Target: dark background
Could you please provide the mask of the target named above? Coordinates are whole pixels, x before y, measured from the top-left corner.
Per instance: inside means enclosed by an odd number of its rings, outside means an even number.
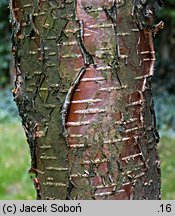
[[[13,62],[11,54],[11,34],[10,30],[8,0],[0,0],[0,152],[0,199],[34,199],[34,191],[32,183],[27,173],[30,164],[29,151],[20,121],[15,103],[13,101],[12,93],[14,76],[13,67]],[[162,199],[175,199],[175,161],[174,157],[175,153],[175,0],[166,0],[164,3],[163,8],[159,11],[156,23],[163,20],[166,26],[156,36],[154,40],[155,44],[156,56],[155,74],[153,78],[153,90],[157,122],[157,126],[161,138],[159,145],[159,149],[161,161],[162,179]]]

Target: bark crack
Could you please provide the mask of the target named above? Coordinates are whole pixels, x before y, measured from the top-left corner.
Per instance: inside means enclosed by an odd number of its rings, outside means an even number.
[[[84,44],[83,35],[84,37],[84,25],[83,20],[79,20],[77,21],[79,24],[79,31],[77,32],[77,36],[76,34],[77,40],[79,45],[83,56],[85,66],[86,65],[95,64],[93,56],[89,53]]]
[[[67,131],[65,125],[66,127],[66,117],[70,103],[71,103],[71,99],[73,95],[75,88],[78,84],[80,81],[80,80],[84,73],[87,67],[85,66],[83,67],[82,67],[80,71],[74,81],[69,89],[64,102],[62,110],[62,124],[64,128],[64,136],[66,137],[68,136]]]
[[[114,27],[116,43],[116,47],[115,50],[116,48],[115,54],[113,60],[111,64],[107,64],[115,71],[115,75],[118,81],[120,86],[122,87],[123,85],[119,77],[117,69],[118,69],[119,65],[119,60],[121,57],[120,51],[119,38],[117,22],[117,5],[116,0],[111,8],[109,8],[103,7],[104,12],[105,10],[106,15],[111,21]]]

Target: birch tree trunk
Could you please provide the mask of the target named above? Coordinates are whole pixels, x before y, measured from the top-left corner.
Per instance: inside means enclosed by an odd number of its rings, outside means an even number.
[[[159,6],[157,0],[39,0],[11,0],[10,4],[12,21],[13,37],[13,52],[15,60],[16,79],[13,94],[18,107],[31,152],[31,167],[29,172],[35,174],[34,180],[36,187],[38,199],[160,199],[160,170],[157,149],[158,136],[156,128],[150,80],[154,70],[155,55],[153,43],[153,36],[162,25],[153,26],[154,16]]]

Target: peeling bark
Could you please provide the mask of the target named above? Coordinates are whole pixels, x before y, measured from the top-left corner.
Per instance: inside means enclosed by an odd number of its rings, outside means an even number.
[[[34,0],[11,0],[10,5],[12,19],[13,39],[13,52],[15,60],[16,78],[13,94],[18,107],[31,152],[31,167],[29,172],[34,174],[34,182],[36,186],[38,199],[160,199],[160,167],[157,151],[158,135],[156,129],[154,109],[150,82],[154,72],[155,54],[153,42],[153,37],[163,26],[162,22],[157,25],[153,25],[155,14],[159,6],[160,1],[152,0],[136,0],[130,1],[120,0],[63,0],[44,0],[40,1]]]

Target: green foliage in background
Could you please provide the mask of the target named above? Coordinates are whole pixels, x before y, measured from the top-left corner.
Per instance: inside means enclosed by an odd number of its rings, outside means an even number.
[[[163,94],[156,94],[155,92],[154,102],[155,100],[155,111],[156,115],[157,127],[159,131],[160,135],[166,135],[171,137],[175,137],[175,96],[166,92],[161,93]]]
[[[159,11],[158,16],[157,23],[162,20],[165,24],[164,29],[159,32],[156,36],[154,42],[155,40],[156,58],[156,65],[155,70],[154,83],[156,86],[156,91],[163,92],[167,91],[170,94],[175,94],[175,75],[174,77],[175,71],[175,54],[174,50],[175,44],[175,0],[166,0],[162,1],[164,2],[163,8]]]
[[[175,24],[175,12],[174,8],[173,8],[175,4],[175,0],[166,0],[166,1],[164,0],[163,3],[164,3],[163,6],[164,6],[162,10],[159,12],[158,16],[161,17],[166,17],[166,18],[171,20],[173,24],[174,22]]]
[[[11,49],[10,36],[9,19],[8,20],[9,15],[8,2],[7,0],[0,0],[0,88],[5,87],[10,81],[10,76],[9,67],[11,59]]]
[[[0,91],[0,150],[1,148],[0,155],[0,200],[5,199],[35,199],[35,193],[33,183],[29,176],[27,172],[30,166],[30,154],[28,146],[20,120],[15,102],[13,100],[11,89],[6,88],[6,89]]]
[[[175,142],[175,136],[174,138],[168,137],[167,135],[165,136],[161,136],[160,142],[158,146],[159,146],[159,150],[161,165],[161,175],[162,175],[161,179],[162,187],[161,186],[162,198],[164,200],[175,200],[175,159],[174,154],[175,156],[175,150],[174,146]]]
[[[3,5],[7,6],[8,4],[8,0],[1,0],[0,2],[0,6],[5,6]]]
[[[34,188],[33,183],[28,174],[28,170],[30,166],[30,155],[28,146],[21,123],[19,121],[15,123],[11,122],[0,124],[0,150],[1,148],[0,157],[0,200],[15,199],[13,200],[20,199],[35,199],[35,192]]]
[[[0,91],[0,123],[11,122],[16,122],[18,120],[19,122],[19,117],[16,104],[13,100],[13,98],[11,90],[8,88],[5,89]]]

